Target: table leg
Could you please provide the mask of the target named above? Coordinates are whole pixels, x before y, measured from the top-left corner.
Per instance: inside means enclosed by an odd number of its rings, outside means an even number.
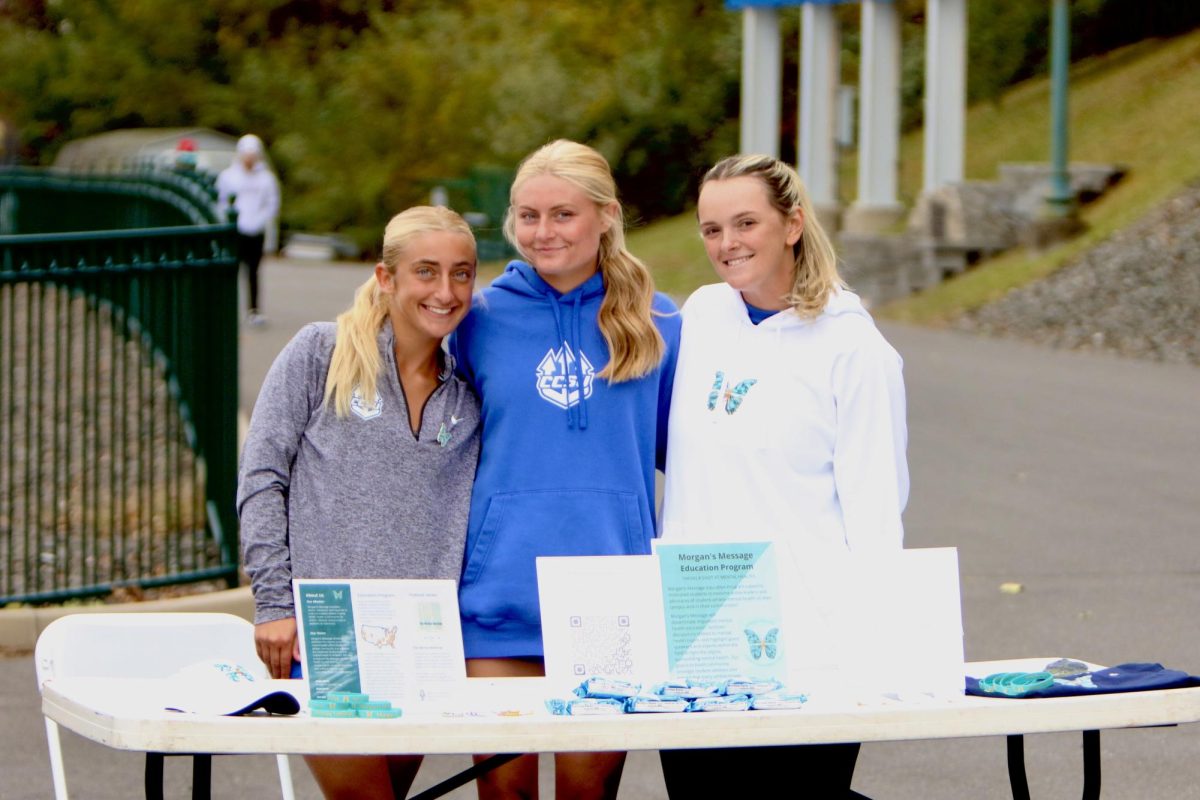
[[[146,752],[144,791],[146,800],[163,800],[164,768],[165,753]],[[193,800],[211,800],[211,770],[212,758],[211,754],[193,754],[193,777],[192,796]]]
[[[211,770],[212,756],[208,754],[193,754],[193,781],[192,796],[193,800],[211,800]]]
[[[144,777],[144,790],[146,800],[163,800],[163,777],[164,753],[147,752]]]
[[[1099,730],[1082,731],[1083,743],[1084,782],[1083,793],[1083,800],[1096,800],[1100,799],[1101,779],[1101,765],[1100,734]]]
[[[1082,731],[1083,759],[1083,800],[1099,800],[1101,787],[1101,765],[1100,734],[1099,730]],[[1023,735],[1008,735],[1007,740],[1009,777],[1014,800],[1028,800],[1030,798],[1024,762]]]
[[[433,800],[503,765],[522,755],[518,754],[496,754],[481,762],[414,796],[408,800]],[[398,795],[396,800],[404,800],[403,796]]]
[[[1007,736],[1007,758],[1011,790],[1014,800],[1030,800],[1030,796],[1028,786],[1024,760],[1023,736],[1019,734]]]

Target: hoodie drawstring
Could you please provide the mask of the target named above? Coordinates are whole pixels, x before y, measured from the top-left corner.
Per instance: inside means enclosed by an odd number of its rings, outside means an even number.
[[[581,349],[581,309],[583,293],[577,292],[574,303],[574,321],[573,340],[577,351],[575,361],[578,391],[578,402],[576,416],[580,430],[585,430],[588,426],[586,398],[582,365],[583,355]]]
[[[568,366],[568,360],[566,350],[569,346],[563,332],[561,314],[558,300],[550,295],[546,297],[551,309],[555,320],[557,341],[562,346],[564,378],[565,403],[566,407],[568,428],[572,430],[575,426],[575,414],[570,403],[570,382],[571,372]]]
[[[581,310],[583,295],[581,291],[574,298],[572,310],[573,318],[570,322],[570,336],[564,336],[559,298],[547,297],[555,320],[557,341],[562,344],[566,405],[568,428],[578,428],[582,430],[587,428],[587,414],[582,360],[583,356],[580,350],[581,332]],[[575,405],[570,404],[570,382],[573,377],[576,381],[577,401]],[[572,358],[567,358],[570,351]]]

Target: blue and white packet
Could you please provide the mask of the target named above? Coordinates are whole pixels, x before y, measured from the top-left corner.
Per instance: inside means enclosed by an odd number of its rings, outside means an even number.
[[[622,700],[635,696],[641,691],[641,685],[621,680],[595,676],[587,679],[573,691],[577,696],[583,698],[617,699]]]
[[[750,706],[751,710],[794,710],[803,708],[808,699],[807,695],[801,694],[789,694],[782,691],[776,691],[757,695],[751,698]]]
[[[690,700],[705,697],[719,696],[722,692],[721,684],[690,680],[672,680],[655,685],[651,692],[656,695],[670,697],[679,697]]]
[[[655,695],[638,695],[625,700],[625,709],[627,713],[663,713],[686,712],[691,702],[681,697],[670,697]]]
[[[748,711],[751,707],[751,697],[747,695],[721,695],[697,698],[691,701],[688,710],[692,712],[729,712]]]
[[[773,679],[734,678],[726,681],[722,687],[722,693],[728,695],[747,694],[753,696],[781,690],[784,686],[780,681]]]
[[[578,698],[570,700],[552,699],[546,701],[546,708],[554,715],[586,716],[599,715],[624,714],[624,701],[610,698]]]

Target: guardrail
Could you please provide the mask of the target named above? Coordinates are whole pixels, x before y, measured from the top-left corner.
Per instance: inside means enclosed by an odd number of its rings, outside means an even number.
[[[123,174],[79,175],[23,170],[0,170],[0,232],[0,283],[0,577],[0,603],[53,601],[108,592],[119,586],[153,586],[217,578],[236,584],[238,547],[235,511],[237,402],[237,264],[232,223],[218,223],[210,181],[203,176],[143,169]]]

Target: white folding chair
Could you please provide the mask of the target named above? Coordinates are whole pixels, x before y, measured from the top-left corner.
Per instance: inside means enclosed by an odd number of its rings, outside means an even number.
[[[36,643],[35,660],[39,693],[46,681],[68,677],[103,677],[164,678],[187,666],[212,658],[229,658],[256,672],[256,677],[268,678],[267,671],[255,652],[253,625],[240,617],[222,613],[135,613],[114,613],[76,614],[59,618],[46,627]],[[56,800],[66,800],[68,796],[57,724],[46,716],[45,722]],[[287,755],[276,756],[283,800],[295,800]]]

